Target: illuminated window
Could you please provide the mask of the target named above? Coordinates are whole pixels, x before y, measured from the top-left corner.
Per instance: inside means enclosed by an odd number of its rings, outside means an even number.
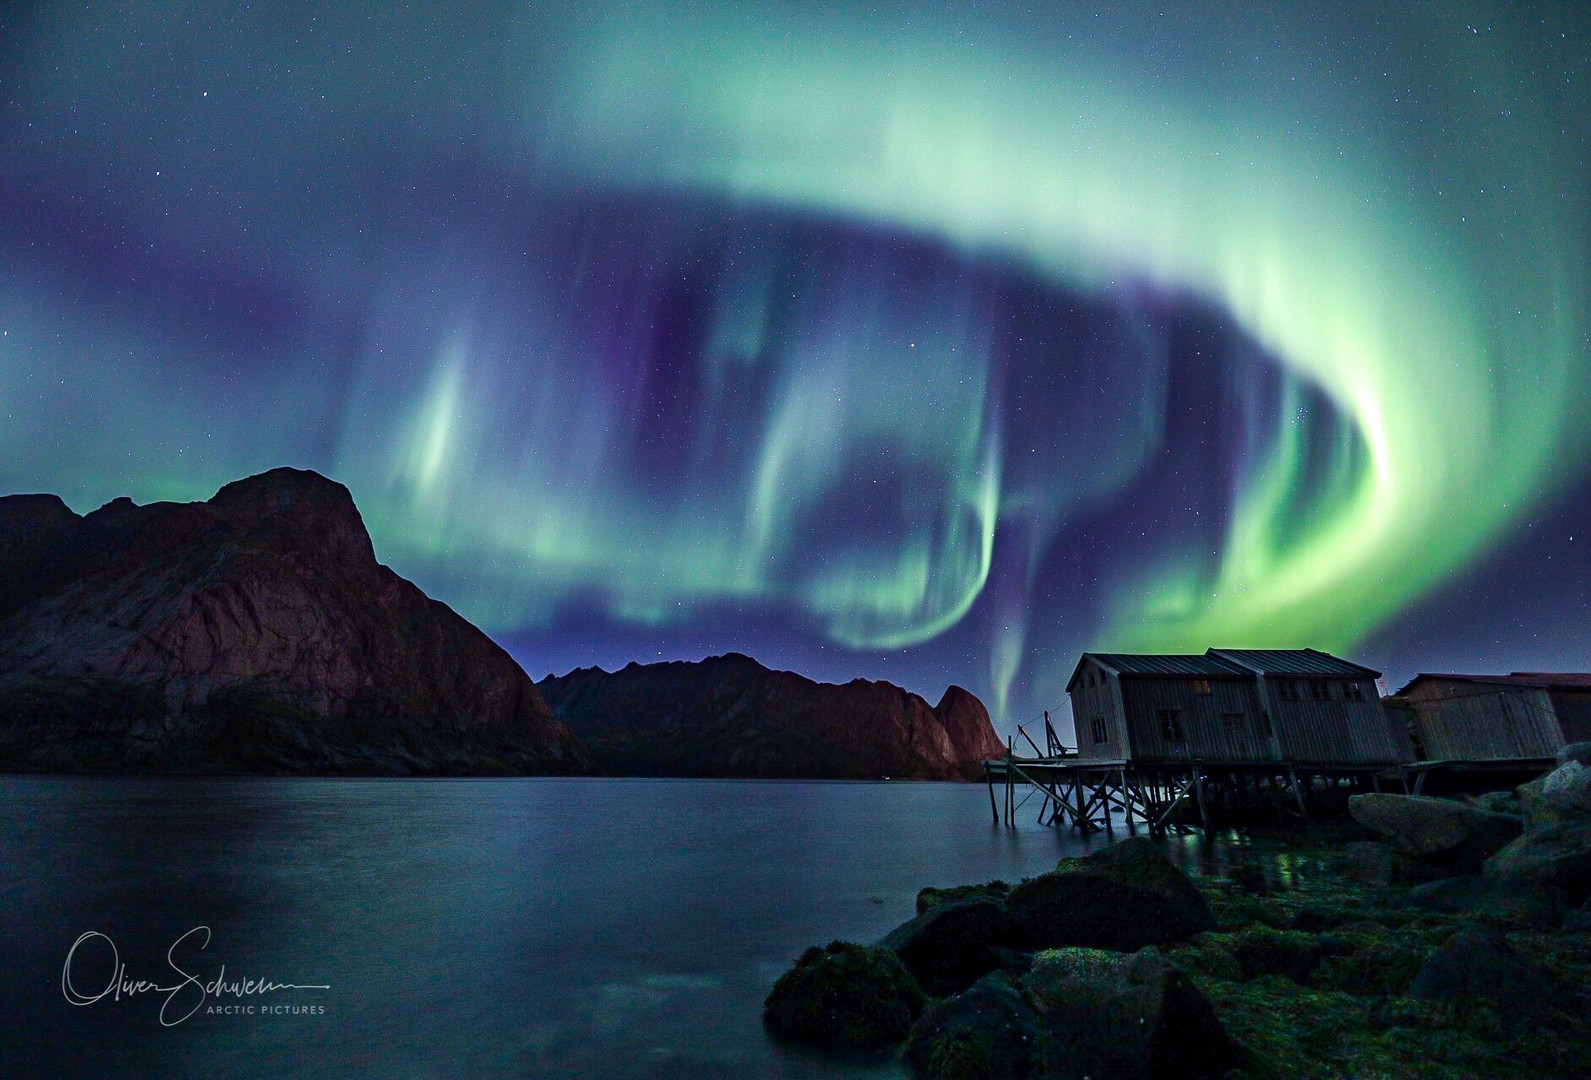
[[[1205,679],[1201,679],[1192,681],[1192,692],[1197,695],[1208,696],[1212,693],[1209,681]]]

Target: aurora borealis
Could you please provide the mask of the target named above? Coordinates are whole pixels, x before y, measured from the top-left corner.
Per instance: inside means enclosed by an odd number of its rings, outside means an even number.
[[[1057,704],[1078,650],[1317,646],[1391,669],[1591,667],[1577,511],[1587,474],[1591,24],[1568,8],[1334,6],[1289,17],[1216,4],[1095,10],[750,3],[532,6],[37,5],[0,25],[0,491],[58,491],[80,512],[113,498],[201,499],[234,477],[284,464],[318,469],[351,487],[383,560],[499,637],[534,674],[738,649],[821,678],[887,677],[932,696],[959,681],[1013,720]]]

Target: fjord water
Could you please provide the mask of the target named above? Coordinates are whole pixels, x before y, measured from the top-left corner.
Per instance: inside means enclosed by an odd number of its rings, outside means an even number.
[[[1037,803],[1024,808],[1017,828],[994,826],[984,785],[514,778],[513,780],[104,779],[0,776],[0,1076],[802,1078],[899,1075],[898,1065],[848,1065],[774,1043],[762,1030],[761,1002],[775,979],[805,947],[834,939],[873,941],[912,915],[916,890],[1031,875],[1090,845],[1033,821]],[[112,983],[113,945],[126,979],[172,988],[190,977],[328,986],[326,989],[207,995],[190,983],[173,995],[156,990],[72,1005],[61,983],[69,952],[72,992],[92,998]]]

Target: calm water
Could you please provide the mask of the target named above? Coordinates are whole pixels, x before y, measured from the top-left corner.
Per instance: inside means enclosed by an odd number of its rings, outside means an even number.
[[[802,948],[838,937],[871,942],[911,915],[919,887],[1033,875],[1090,845],[1026,819],[1016,830],[994,826],[983,785],[537,779],[476,781],[166,780],[0,777],[0,1000],[4,1005],[0,1076],[425,1077],[897,1077],[898,1069],[838,1065],[771,1042],[760,1027],[760,1002]],[[90,998],[111,983],[112,944],[130,980],[181,984],[165,957],[181,936],[201,925],[211,929],[177,945],[177,967],[202,981],[257,979],[331,987],[207,999],[196,987],[70,1005],[61,986],[67,955],[81,934],[94,931],[72,958],[72,990]],[[253,1005],[255,1014],[210,1014],[211,1005]],[[260,1007],[321,1008],[319,1012],[261,1013]]]

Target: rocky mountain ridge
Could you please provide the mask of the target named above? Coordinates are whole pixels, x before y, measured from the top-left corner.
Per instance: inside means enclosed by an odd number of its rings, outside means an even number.
[[[52,494],[0,497],[0,767],[16,769],[205,773],[502,774],[588,772],[590,759],[514,660],[477,628],[378,561],[348,489],[313,472],[281,468],[226,485],[207,503],[137,505],[124,497],[81,517]]]
[[[857,679],[843,685],[820,683],[791,672],[771,670],[746,655],[732,653],[695,662],[633,663],[615,673],[587,667],[537,684],[553,710],[589,748],[602,771],[630,775],[831,779],[894,778],[977,778],[983,774],[978,761],[1005,753],[984,706],[972,693],[952,684],[936,706],[890,683]]]

